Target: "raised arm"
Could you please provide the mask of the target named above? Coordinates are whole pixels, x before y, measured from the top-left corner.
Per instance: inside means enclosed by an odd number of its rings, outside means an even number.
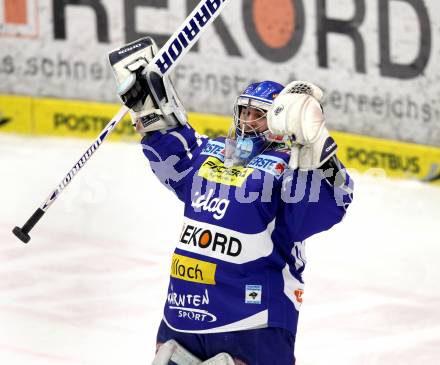
[[[204,140],[187,123],[186,113],[169,77],[151,71],[148,66],[156,54],[157,47],[153,39],[147,37],[110,52],[109,58],[118,86],[118,93],[123,103],[129,107],[133,126],[142,137],[143,152],[150,162],[153,171],[164,185],[175,192],[179,198],[183,200],[183,187],[191,174],[194,157],[200,153]]]
[[[285,174],[281,196],[282,201],[278,218],[284,228],[285,239],[290,242],[301,241],[314,234],[328,229],[341,220],[352,200],[353,182],[342,164],[336,156],[337,144],[331,136],[325,125],[325,119],[321,103],[323,96],[322,90],[314,84],[303,81],[295,81],[287,85],[276,99],[268,114],[268,125],[272,133],[291,136],[294,142],[292,147],[288,173]]]

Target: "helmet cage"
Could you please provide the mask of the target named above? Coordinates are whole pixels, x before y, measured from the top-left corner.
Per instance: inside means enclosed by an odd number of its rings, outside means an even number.
[[[235,132],[235,136],[244,136],[255,137],[264,135],[268,133],[267,127],[264,131],[258,130],[258,127],[254,126],[262,119],[267,117],[267,113],[269,109],[270,105],[266,102],[261,101],[254,98],[248,97],[245,95],[241,95],[237,100],[234,106],[233,119],[234,117],[234,127],[232,132]],[[259,112],[260,116],[255,119],[241,118],[243,108],[251,108]]]

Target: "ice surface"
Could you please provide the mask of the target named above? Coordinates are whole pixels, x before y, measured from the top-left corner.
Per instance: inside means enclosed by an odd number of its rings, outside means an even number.
[[[105,143],[55,203],[31,233],[32,241],[26,246],[12,235],[11,230],[16,224],[21,226],[54,188],[89,145],[91,141],[42,138],[28,138],[0,135],[0,364],[47,365],[57,364],[84,365],[149,364],[154,354],[156,329],[159,323],[166,292],[171,251],[181,228],[183,205],[152,176],[138,144]],[[402,365],[440,364],[440,188],[410,181],[400,181],[355,174],[355,200],[343,223],[331,230],[309,239],[307,245],[308,263],[305,276],[306,286],[297,339],[296,351],[299,365],[343,364]]]

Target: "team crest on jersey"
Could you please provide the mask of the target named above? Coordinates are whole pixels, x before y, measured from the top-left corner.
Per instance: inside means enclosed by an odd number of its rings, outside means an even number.
[[[274,156],[264,155],[260,155],[252,159],[248,166],[253,168],[258,169],[271,174],[279,178],[284,172],[287,167],[287,163],[282,159]]]
[[[261,304],[262,296],[262,286],[260,285],[246,285],[245,296],[245,303],[248,304]]]
[[[207,155],[212,156],[217,158],[221,161],[223,162],[224,161],[225,151],[225,144],[220,142],[214,141],[209,141],[204,148],[201,153],[201,155]]]
[[[204,178],[209,181],[232,186],[241,187],[246,180],[252,173],[255,169],[248,167],[234,166],[229,168],[225,167],[223,162],[213,157],[209,157],[202,165],[199,170],[198,175]]]

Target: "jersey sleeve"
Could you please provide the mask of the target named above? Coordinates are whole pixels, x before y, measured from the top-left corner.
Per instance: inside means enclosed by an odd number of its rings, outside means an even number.
[[[324,171],[319,169],[312,171],[290,171],[285,177],[283,181],[283,186],[281,190],[281,200],[277,215],[276,226],[284,241],[290,243],[302,241],[315,234],[329,229],[342,220],[353,198],[353,181],[347,173],[344,167],[338,173],[336,179],[327,179]]]
[[[157,177],[165,186],[176,194],[180,200],[184,201],[184,190],[186,183],[190,180],[194,173],[194,162],[207,142],[207,138],[201,136],[188,124],[165,131],[157,131],[149,134],[141,140],[144,155],[149,161],[152,170]]]

